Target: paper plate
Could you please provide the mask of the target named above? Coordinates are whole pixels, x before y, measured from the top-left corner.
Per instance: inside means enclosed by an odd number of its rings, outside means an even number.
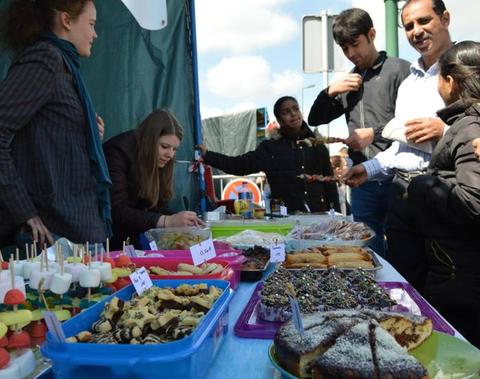
[[[433,144],[429,141],[421,143],[414,143],[407,140],[405,134],[405,122],[396,118],[392,118],[384,127],[382,133],[382,137],[388,139],[395,141],[401,142],[407,144],[412,147],[425,152],[431,154],[433,150]]]
[[[409,353],[417,358],[427,369],[431,378],[434,379],[448,378],[453,379],[480,379],[480,351],[468,342],[439,332],[434,331],[430,337],[420,346]],[[281,374],[281,378],[292,379],[299,378],[281,367],[278,361],[273,344],[270,345],[268,354],[272,364]]]

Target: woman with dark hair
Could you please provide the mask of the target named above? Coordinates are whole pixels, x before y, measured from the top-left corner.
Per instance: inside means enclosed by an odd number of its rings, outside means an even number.
[[[480,224],[480,165],[476,157],[471,141],[480,137],[480,43],[468,41],[454,45],[442,55],[439,61],[439,71],[438,90],[447,107],[437,112],[445,123],[451,125],[445,135],[437,144],[432,156],[427,175],[415,177],[408,188],[408,199],[418,213],[417,216],[425,236],[428,267],[424,296],[471,342],[480,348],[480,258],[479,254],[480,238],[478,232]]]
[[[103,242],[110,231],[111,224],[109,191],[110,181],[101,145],[99,130],[103,133],[103,122],[97,115],[79,69],[79,57],[90,57],[93,41],[98,37],[95,31],[96,9],[93,0],[14,0],[2,11],[0,35],[5,49],[12,53],[14,59],[6,78],[0,86],[0,245],[10,243],[15,235],[25,233],[42,245],[46,241],[51,243],[58,235],[77,243],[92,242]]]
[[[174,116],[164,108],[153,111],[135,130],[128,131],[112,138],[103,145],[113,185],[111,190],[112,198],[113,236],[111,243],[112,248],[121,248],[123,242],[129,237],[134,247],[141,248],[138,239],[139,234],[151,228],[160,228],[180,226],[190,226],[202,224],[195,212],[185,211],[173,214],[166,206],[173,196],[173,187],[174,157],[183,136],[182,128]]]
[[[247,175],[261,171],[265,172],[271,188],[271,198],[283,200],[289,212],[301,211],[306,212],[319,212],[326,211],[333,207],[339,211],[339,201],[336,183],[313,180],[314,175],[328,177],[333,177],[333,172],[328,151],[324,145],[312,146],[306,146],[297,142],[315,135],[313,133],[304,121],[297,100],[290,96],[284,96],[277,100],[274,106],[274,113],[280,128],[277,138],[263,141],[255,150],[236,157],[232,157],[209,151],[204,146],[200,146],[205,163],[233,175]]]

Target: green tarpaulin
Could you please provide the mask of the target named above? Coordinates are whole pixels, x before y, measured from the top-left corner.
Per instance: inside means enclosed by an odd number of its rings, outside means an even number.
[[[171,204],[171,209],[182,210],[186,201],[194,211],[198,206],[197,177],[187,172],[188,164],[184,162],[193,160],[194,132],[194,101],[192,51],[190,23],[190,0],[168,1],[168,26],[158,31],[148,31],[141,28],[128,10],[120,0],[96,0],[97,13],[97,31],[98,37],[93,46],[91,57],[82,60],[81,67],[98,113],[104,118],[106,126],[105,140],[124,131],[135,128],[152,110],[162,107],[170,109],[176,116],[184,128],[184,139],[177,153],[177,160],[184,161],[177,164],[175,175],[175,187],[176,197]],[[0,59],[0,77],[5,78],[10,61],[3,55]],[[8,1],[0,0],[3,7]]]

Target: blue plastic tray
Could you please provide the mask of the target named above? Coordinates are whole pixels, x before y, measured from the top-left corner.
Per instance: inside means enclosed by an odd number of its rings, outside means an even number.
[[[42,354],[52,360],[52,369],[56,378],[161,378],[201,378],[205,376],[228,330],[228,306],[234,292],[229,289],[229,282],[220,280],[155,280],[153,284],[159,287],[176,287],[184,283],[189,284],[205,283],[209,286],[213,285],[222,289],[223,293],[197,327],[192,334],[180,340],[158,345],[117,345],[78,343],[56,343],[47,333],[47,339],[41,348]],[[104,302],[109,301],[112,296],[116,296],[124,300],[130,300],[135,288],[131,285],[113,295],[62,324],[66,337],[72,336],[83,330],[90,330],[92,323],[97,320],[104,307]]]

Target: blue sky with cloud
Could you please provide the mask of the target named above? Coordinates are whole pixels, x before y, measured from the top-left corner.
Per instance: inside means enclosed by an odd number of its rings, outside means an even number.
[[[325,86],[322,82],[322,74],[303,74],[301,66],[301,29],[302,17],[306,15],[318,15],[323,9],[335,14],[348,7],[359,7],[368,11],[372,16],[377,32],[376,46],[380,49],[385,49],[384,0],[196,0],[197,26],[197,41],[199,52],[199,69],[202,118],[258,107],[268,107],[270,117],[274,117],[271,111],[274,102],[278,97],[288,94],[297,97],[300,101],[302,88],[314,84],[315,88],[304,89],[304,106],[307,113],[317,94]],[[452,18],[450,29],[453,41],[467,39],[480,40],[480,33],[478,27],[478,15],[480,15],[480,0],[444,0]],[[410,61],[418,58],[418,54],[409,46],[401,28],[399,32],[400,56]],[[347,133],[342,119],[333,124],[340,135]],[[343,74],[330,74],[330,81]]]

